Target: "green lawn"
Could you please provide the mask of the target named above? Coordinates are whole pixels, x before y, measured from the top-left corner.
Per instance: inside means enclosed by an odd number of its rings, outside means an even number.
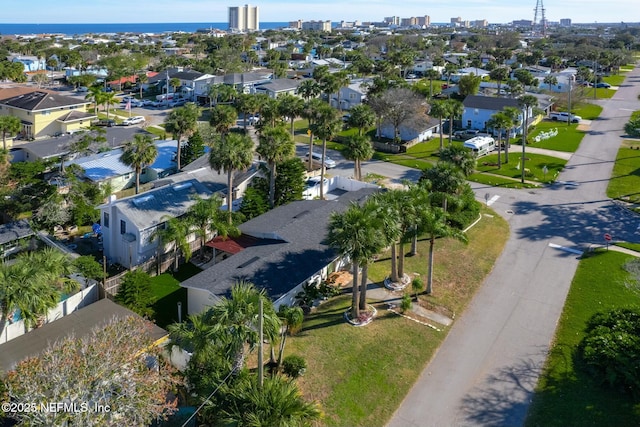
[[[593,120],[599,117],[601,113],[603,108],[598,105],[590,103],[581,103],[581,104],[573,108],[573,113],[581,117],[586,120]]]
[[[569,125],[563,122],[553,121],[542,121],[535,126],[535,130],[528,135],[528,140],[531,147],[541,148],[566,152],[575,152],[584,136],[584,132],[577,130],[578,124],[573,123]],[[552,132],[557,129],[557,135],[550,138],[535,142],[535,137],[543,133]]]
[[[526,153],[525,168],[529,169],[529,173],[525,176],[525,180],[533,181],[537,181],[541,183],[548,183],[553,182],[566,163],[566,160],[539,154]],[[476,169],[480,172],[487,172],[511,178],[520,179],[521,175],[520,165],[521,153],[514,145],[515,150],[510,152],[510,163],[502,165],[501,169],[497,169],[497,153],[479,158]],[[545,165],[548,173],[544,174]]]
[[[620,247],[632,250],[638,252],[640,252],[640,243],[631,243],[623,242],[619,242],[614,244],[617,246],[621,246]]]
[[[616,199],[622,199],[637,203],[640,203],[640,142],[628,140],[624,140],[619,149],[613,169],[612,175],[607,190],[607,196]]]
[[[526,183],[522,184],[519,180],[515,179],[511,179],[499,176],[492,175],[487,173],[477,172],[467,177],[467,180],[496,187],[513,188],[533,188],[537,186],[530,184]]]
[[[181,266],[179,270],[175,274],[165,273],[158,276],[152,277],[152,291],[156,300],[152,307],[155,314],[155,323],[159,326],[163,328],[170,324],[178,321],[177,306],[178,301],[182,303],[182,309],[183,321],[187,315],[187,289],[179,286],[179,283],[198,273],[202,270],[190,263],[186,263]]]
[[[603,77],[603,81],[612,85],[613,86],[619,86],[623,83],[626,76],[623,74],[615,74],[617,75],[612,75]]]
[[[525,424],[527,427],[604,426],[640,426],[640,406],[637,401],[612,389],[602,388],[593,382],[589,376],[576,366],[575,355],[575,348],[583,337],[587,320],[595,313],[618,307],[625,307],[638,301],[638,294],[624,286],[629,275],[620,267],[632,257],[613,251],[600,251],[582,260],[574,278],[556,332],[556,336],[542,375]]]
[[[610,98],[616,93],[616,89],[598,88],[596,90],[596,95],[597,99],[601,99]],[[585,87],[583,92],[585,99],[594,99],[594,89],[590,87]]]
[[[320,306],[317,312],[307,317],[301,331],[287,342],[286,353],[302,355],[309,365],[306,374],[298,380],[306,399],[319,401],[325,414],[322,426],[384,426],[391,416],[446,336],[446,332],[439,332],[386,311],[385,306],[377,304],[378,316],[369,326],[358,328],[346,324],[342,315],[350,305],[350,294],[330,300]],[[446,239],[437,240],[436,246],[433,297],[420,296],[458,313],[466,306],[501,252],[508,235],[508,226],[500,216],[486,217],[469,232],[470,243],[466,245]],[[419,241],[419,256],[407,258],[405,271],[426,274],[427,241]],[[368,269],[371,280],[380,281],[388,274],[390,266],[388,255],[384,254]],[[460,263],[459,259],[474,259],[474,263]]]

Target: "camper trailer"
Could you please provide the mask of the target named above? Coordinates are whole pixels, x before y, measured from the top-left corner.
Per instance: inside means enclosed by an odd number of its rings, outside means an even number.
[[[483,156],[489,154],[494,151],[495,147],[495,141],[493,137],[487,136],[478,136],[468,140],[464,142],[464,147],[472,150],[477,157]]]

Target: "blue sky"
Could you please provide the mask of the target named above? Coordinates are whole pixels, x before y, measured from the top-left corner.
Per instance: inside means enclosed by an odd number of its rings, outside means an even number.
[[[486,19],[490,22],[501,23],[521,19],[533,19],[536,0],[404,0],[400,1],[382,0],[261,0],[250,4],[259,6],[260,22],[283,22],[300,19],[307,20],[346,20],[379,21],[388,16],[408,17],[429,15],[432,22],[449,22],[450,18],[459,16],[464,20]],[[246,3],[220,0],[13,0],[1,0],[2,6],[1,23],[94,23],[133,22],[226,22],[228,6],[242,6]],[[553,1],[547,0],[545,5],[547,20],[558,21],[563,18],[569,18],[576,22],[640,22],[640,10],[637,0],[557,0]]]

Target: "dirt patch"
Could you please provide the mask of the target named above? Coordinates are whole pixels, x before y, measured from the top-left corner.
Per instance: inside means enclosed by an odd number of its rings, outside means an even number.
[[[431,311],[453,319],[455,318],[455,312],[451,310],[446,307],[434,304],[427,300],[419,298],[418,303],[421,307]]]
[[[351,286],[352,280],[352,274],[348,271],[338,271],[332,273],[328,275],[327,282],[329,284],[339,288],[346,288]]]

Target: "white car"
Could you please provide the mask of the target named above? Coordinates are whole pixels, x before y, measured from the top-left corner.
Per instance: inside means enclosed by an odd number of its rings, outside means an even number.
[[[141,123],[145,122],[145,118],[142,116],[132,116],[134,117],[130,117],[123,120],[122,123],[123,126],[127,126]]]
[[[309,200],[319,196],[320,188],[320,176],[315,176],[317,177],[312,177],[308,179],[305,183],[305,189],[302,194],[304,199]],[[327,178],[324,178],[323,185],[325,187],[325,191],[329,181]]]
[[[328,169],[334,168],[336,166],[336,162],[334,160],[327,156],[325,156],[324,166]],[[312,159],[314,162],[321,163],[322,161],[322,154],[314,151],[312,154]],[[305,157],[305,161],[308,161],[308,156],[309,158],[308,151]]]

